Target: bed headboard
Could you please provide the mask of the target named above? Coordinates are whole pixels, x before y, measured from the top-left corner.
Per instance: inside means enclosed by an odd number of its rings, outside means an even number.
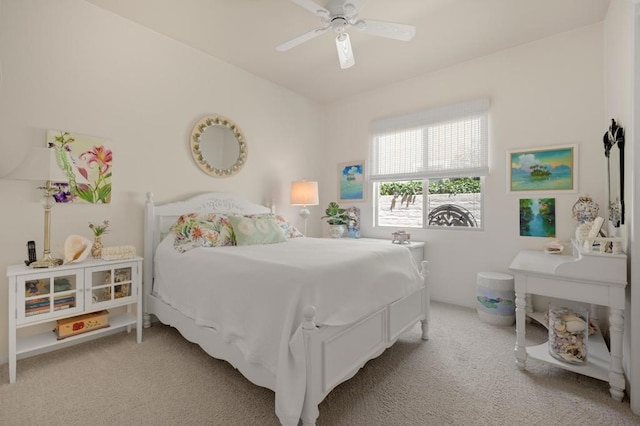
[[[157,246],[167,234],[180,215],[190,213],[254,214],[263,214],[272,212],[270,208],[253,203],[243,197],[236,194],[219,192],[211,192],[202,194],[180,201],[156,205],[153,200],[153,194],[149,191],[146,195],[144,230],[144,244],[143,299],[146,299],[146,295],[152,291],[155,251]]]

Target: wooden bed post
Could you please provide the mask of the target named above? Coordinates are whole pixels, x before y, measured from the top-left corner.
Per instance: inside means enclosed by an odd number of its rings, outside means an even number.
[[[314,386],[320,378],[319,372],[315,371],[314,366],[316,359],[317,352],[312,347],[312,335],[317,329],[314,319],[316,312],[316,308],[311,305],[303,307],[303,315],[304,319],[302,325],[306,357],[306,368],[307,384],[305,398],[301,414],[301,418],[303,426],[314,426],[319,415],[318,402],[319,397]]]
[[[143,251],[144,255],[143,278],[143,284],[142,288],[143,294],[143,327],[148,329],[151,325],[151,318],[146,306],[147,304],[147,295],[151,293],[153,282],[153,259],[155,243],[154,240],[154,229],[155,225],[153,193],[148,191],[146,195],[144,231]]]
[[[421,261],[421,270],[420,274],[424,281],[424,298],[423,302],[424,306],[424,311],[425,319],[421,320],[422,334],[422,340],[428,340],[430,312],[430,298],[429,287],[427,281],[427,277],[429,273],[428,268],[428,261]]]

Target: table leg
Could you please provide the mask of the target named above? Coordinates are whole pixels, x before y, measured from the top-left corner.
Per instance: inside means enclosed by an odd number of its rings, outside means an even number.
[[[516,325],[516,341],[515,352],[516,364],[519,369],[526,369],[526,360],[527,356],[526,347],[526,337],[525,333],[526,319],[526,309],[527,305],[526,300],[526,294],[518,291],[515,294],[515,301],[516,309],[515,307]]]
[[[609,375],[610,393],[612,398],[617,401],[623,401],[625,386],[625,381],[622,364],[623,336],[624,321],[623,319],[622,310],[611,308],[609,320],[610,322],[610,353],[611,357],[610,362]]]

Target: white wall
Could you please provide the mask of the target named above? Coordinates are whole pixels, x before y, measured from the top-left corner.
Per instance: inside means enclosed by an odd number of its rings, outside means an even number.
[[[567,241],[575,230],[570,210],[581,192],[588,194],[602,206],[606,206],[605,191],[606,174],[602,142],[603,128],[603,48],[602,25],[598,24],[512,49],[348,99],[329,106],[327,120],[329,152],[329,164],[368,158],[369,124],[375,118],[395,115],[487,96],[491,98],[490,119],[490,175],[485,179],[484,232],[470,232],[455,230],[411,230],[412,240],[427,241],[426,257],[430,262],[430,282],[432,299],[471,307],[475,306],[477,271],[505,271],[517,251],[524,248],[541,248],[549,239],[519,236],[518,196],[506,194],[506,151],[511,149],[575,143],[579,145],[579,193],[556,195],[557,237]],[[361,228],[363,235],[390,238],[393,228],[372,228],[372,204],[370,196],[368,201],[360,204],[364,219]],[[327,167],[322,188],[324,198],[335,197],[336,177],[335,168]]]
[[[302,178],[319,179],[322,163],[317,160],[322,152],[322,110],[319,105],[282,88],[80,0],[0,0],[0,59],[2,74],[0,90],[0,177],[9,172],[27,151],[28,146],[45,146],[46,129],[59,129],[110,139],[114,152],[113,196],[110,205],[57,205],[52,212],[52,250],[59,253],[65,237],[71,234],[91,235],[87,223],[110,219],[112,232],[105,237],[105,245],[134,244],[141,255],[144,193],[151,190],[158,202],[173,200],[192,193],[214,190],[239,192],[255,202],[276,202],[278,211],[298,224],[297,208],[289,206],[289,182]],[[0,363],[7,355],[7,318],[6,266],[26,260],[26,241],[35,239],[39,256],[43,247],[43,211],[39,203],[40,194],[32,183],[0,179],[0,224],[0,271]],[[246,135],[249,152],[247,165],[238,175],[227,179],[210,178],[196,166],[190,155],[188,141],[193,125],[205,114],[223,114],[235,121]],[[318,222],[309,224],[310,234],[321,232]],[[320,217],[317,206],[311,212]]]
[[[640,61],[640,44],[634,44],[634,7],[632,3],[636,3],[636,10],[640,12],[640,2],[627,0],[612,0],[604,22],[605,84],[605,113],[604,118],[608,125],[610,118],[615,118],[626,131],[625,160],[625,200],[627,207],[625,225],[621,226],[621,235],[628,239],[627,252],[631,260],[638,248],[637,233],[637,224],[633,219],[639,215],[634,207],[637,202],[634,192],[637,193],[637,174],[633,166],[639,154],[637,147],[637,126],[634,130],[633,115],[634,106],[632,102],[634,86],[633,77],[634,46],[636,60]],[[637,289],[639,284],[635,276],[638,271],[638,265],[631,261],[629,272],[626,303],[623,367],[630,383],[630,393],[631,407],[635,414],[640,414],[640,341],[640,332],[633,327],[640,319],[640,296]],[[635,22],[637,27],[636,31],[640,31],[640,20],[636,12]],[[635,104],[636,111],[640,104]]]

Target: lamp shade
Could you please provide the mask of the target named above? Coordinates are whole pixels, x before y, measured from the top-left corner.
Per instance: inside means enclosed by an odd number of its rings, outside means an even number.
[[[60,183],[69,181],[67,177],[59,166],[57,162],[55,149],[43,147],[31,147],[23,161],[17,167],[4,177],[4,179],[38,181],[48,181]]]
[[[310,181],[302,180],[292,182],[291,187],[291,205],[298,206],[313,206],[319,204],[318,185],[317,181]]]

